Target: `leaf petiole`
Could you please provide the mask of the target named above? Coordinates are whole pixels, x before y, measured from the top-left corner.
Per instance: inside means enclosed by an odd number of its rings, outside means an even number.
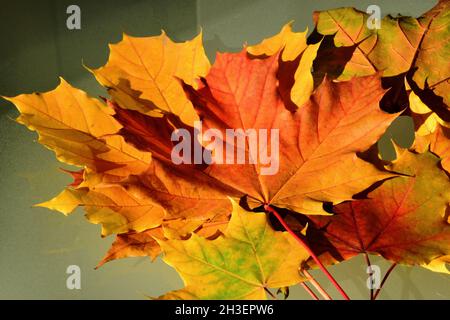
[[[364,258],[368,267],[372,270],[372,266],[369,256],[367,252],[364,253]],[[371,285],[370,292],[370,300],[374,300],[374,291]],[[373,274],[373,273],[371,271],[370,275],[371,278]]]
[[[274,208],[267,204],[264,207],[265,211],[273,214],[282,225],[288,233],[292,235],[303,247],[313,259],[325,275],[335,287],[339,292],[345,300],[351,300],[342,288],[333,277],[314,253],[308,245],[298,236],[295,233],[287,224],[284,220]]]
[[[322,287],[313,277],[307,270],[302,270],[302,272],[307,278],[311,283],[318,291],[322,296],[325,300],[333,300],[331,297]]]
[[[392,263],[392,264],[384,276],[379,288],[376,291],[373,297],[373,300],[376,300],[383,287],[389,276],[394,269],[397,265],[397,263]]]
[[[306,292],[315,300],[319,300],[319,299],[315,293],[311,290],[305,282],[301,282],[300,285],[301,286],[305,289]]]
[[[269,294],[273,300],[278,300],[277,298],[268,288],[264,287],[265,292]]]

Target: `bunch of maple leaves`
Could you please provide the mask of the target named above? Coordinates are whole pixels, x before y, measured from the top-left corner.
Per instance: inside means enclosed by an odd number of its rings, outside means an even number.
[[[245,46],[240,53],[219,53],[211,67],[203,49],[201,35],[185,43],[173,43],[163,32],[160,36],[140,38],[124,35],[123,40],[111,46],[109,60],[105,66],[90,71],[108,91],[110,99],[94,99],[63,81],[54,91],[9,97],[21,113],[16,121],[39,133],[39,142],[55,152],[59,161],[83,168],[70,173],[75,180],[60,195],[40,205],[69,215],[78,207],[84,207],[88,221],[102,226],[102,236],[116,234],[116,240],[100,264],[116,259],[137,256],[148,256],[154,259],[162,253],[165,261],[176,269],[184,280],[185,288],[163,295],[162,299],[262,299],[274,289],[315,282],[307,270],[338,263],[360,254],[374,254],[398,264],[424,267],[439,272],[449,273],[445,263],[450,262],[449,204],[450,200],[450,112],[449,105],[450,1],[440,1],[437,6],[419,18],[386,16],[381,22],[381,29],[368,29],[366,14],[350,7],[314,13],[315,29],[312,34],[293,32],[289,23],[280,33],[253,46]],[[180,128],[191,130],[196,120],[201,120],[205,128],[226,129],[279,129],[279,172],[274,175],[261,175],[259,164],[173,164],[171,133]],[[399,115],[411,116],[415,125],[415,141],[409,150],[396,147],[397,159],[390,162],[379,159],[376,142]]]

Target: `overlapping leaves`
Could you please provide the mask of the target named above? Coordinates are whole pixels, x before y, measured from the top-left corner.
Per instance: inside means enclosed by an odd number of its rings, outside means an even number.
[[[315,13],[316,30],[310,38],[303,32],[293,32],[291,23],[284,26],[279,34],[236,53],[220,53],[211,67],[203,49],[200,35],[184,43],[174,43],[164,33],[157,37],[137,38],[124,35],[123,40],[112,46],[108,64],[92,71],[111,96],[107,99],[94,99],[64,81],[53,91],[7,98],[21,111],[18,121],[39,134],[39,142],[55,152],[61,162],[81,167],[81,171],[69,172],[75,181],[55,198],[39,205],[68,214],[83,206],[90,222],[102,224],[102,235],[118,234],[116,240],[100,264],[116,259],[134,256],[156,257],[163,251],[166,262],[179,271],[187,287],[168,294],[161,298],[265,298],[267,289],[285,287],[303,281],[297,271],[309,256],[285,233],[274,231],[263,213],[249,212],[265,205],[286,209],[302,222],[309,221],[306,236],[311,247],[325,263],[337,263],[360,253],[377,254],[399,263],[424,266],[445,273],[449,255],[448,211],[449,138],[448,82],[450,71],[446,58],[449,48],[449,1],[440,1],[436,7],[417,19],[406,17],[385,17],[379,30],[367,28],[367,15],[350,7]],[[262,163],[173,163],[172,152],[175,144],[171,136],[181,130],[188,131],[202,152],[208,152],[207,145],[195,139],[199,119],[204,130],[213,129],[225,137],[228,130],[268,129],[268,140],[277,138],[277,145],[267,145],[267,152],[275,155],[276,169],[271,175],[262,174],[265,168]],[[411,151],[402,151],[395,162],[381,166],[378,158],[369,152],[400,112],[412,115],[416,125],[416,141]],[[248,160],[252,154],[248,142],[243,151]],[[368,199],[355,199],[355,195],[365,194],[369,187]],[[334,205],[333,216],[324,208]],[[298,220],[287,221],[297,229]]]
[[[431,263],[436,267],[445,268],[445,263],[441,259],[450,254],[450,225],[448,219],[450,200],[450,181],[447,174],[439,168],[439,158],[429,152],[419,154],[405,150],[399,150],[398,159],[387,167],[392,170],[403,174],[403,176],[386,181],[379,187],[369,193],[366,199],[343,203],[334,208],[334,217],[311,217],[308,227],[312,247],[315,252],[320,255],[323,261],[329,263],[345,260],[362,253],[377,254],[396,263],[426,266]]]
[[[184,280],[186,288],[171,292],[161,298],[165,299],[265,299],[267,288],[279,288],[294,285],[303,280],[298,271],[299,266],[309,257],[306,251],[299,249],[294,239],[286,232],[280,232],[272,230],[265,214],[248,212],[241,208],[237,203],[233,202],[233,211],[231,219],[223,235],[214,240],[208,240],[195,234],[188,240],[178,240],[160,241],[161,246],[165,253],[164,260],[178,271]]]
[[[400,103],[403,108],[408,104],[400,98],[411,87],[427,106],[429,113],[435,113],[442,121],[449,122],[450,94],[450,66],[447,58],[450,47],[450,0],[440,0],[438,4],[419,18],[385,16],[380,23],[380,28],[368,28],[367,23],[370,15],[352,8],[343,8],[314,13],[314,18],[317,30],[320,34],[333,37],[333,45],[327,44],[327,54],[334,54],[342,56],[346,47],[351,54],[344,58],[345,65],[340,64],[340,68],[338,73],[332,59],[329,64],[324,58],[321,66],[322,72],[330,71],[340,80],[345,80],[355,76],[368,75],[381,72],[386,81],[386,85],[393,88],[392,100],[392,104]],[[402,86],[406,75],[407,83],[406,89]]]

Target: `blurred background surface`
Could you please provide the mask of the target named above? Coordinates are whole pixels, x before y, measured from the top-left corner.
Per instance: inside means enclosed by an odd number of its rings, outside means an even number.
[[[294,30],[313,29],[312,12],[350,5],[364,11],[371,4],[379,5],[383,14],[418,16],[435,5],[435,0],[364,1],[336,0],[226,0],[186,0],[68,1],[64,0],[8,1],[0,0],[0,95],[12,96],[22,93],[51,90],[58,85],[58,75],[94,96],[106,94],[82,64],[97,68],[105,63],[108,56],[108,44],[120,41],[123,32],[137,36],[158,35],[163,28],[173,40],[182,41],[191,39],[202,27],[206,51],[212,62],[216,51],[240,51],[244,42],[254,44],[278,32],[285,23],[295,19]],[[152,264],[147,258],[132,258],[110,262],[98,270],[93,269],[109,248],[114,237],[100,238],[100,227],[87,223],[81,209],[68,217],[32,205],[49,199],[58,193],[69,182],[69,178],[58,170],[62,165],[56,161],[54,155],[36,142],[36,135],[12,121],[18,114],[11,104],[0,100],[0,299],[144,299],[148,296],[157,296],[170,290],[181,288],[183,284],[176,272],[159,259]],[[380,299],[450,299],[450,281],[448,277],[419,268],[397,267],[381,294]],[[367,277],[365,263],[361,257],[330,268],[352,298],[367,299],[366,281]],[[392,158],[392,151],[388,142],[392,137],[404,147],[412,143],[411,124],[407,118],[399,118],[382,140],[383,153]],[[76,3],[81,9],[81,30],[68,30],[66,26],[66,7]],[[77,264],[81,269],[81,290],[67,290],[66,285],[66,267]],[[291,289],[290,299],[310,299],[301,287]],[[385,272],[390,264],[373,257],[374,262]],[[321,275],[316,273],[319,282],[329,284]],[[324,285],[333,294],[331,286]]]

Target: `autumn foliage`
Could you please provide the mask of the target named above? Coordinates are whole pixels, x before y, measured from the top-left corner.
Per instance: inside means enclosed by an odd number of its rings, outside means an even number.
[[[157,257],[162,254],[164,261],[176,269],[185,282],[185,288],[163,295],[161,299],[264,299],[270,291],[310,281],[308,269],[339,263],[361,254],[376,254],[394,263],[427,268],[437,272],[450,273],[445,264],[450,261],[450,142],[449,76],[450,28],[450,1],[440,1],[436,7],[418,18],[386,16],[381,22],[381,29],[368,29],[368,15],[350,7],[314,13],[315,30],[311,33],[292,31],[291,23],[284,26],[279,34],[235,53],[219,53],[211,66],[202,46],[202,34],[185,43],[174,43],[164,32],[160,36],[141,38],[124,35],[122,42],[110,46],[110,56],[105,66],[89,70],[108,91],[109,98],[93,98],[63,80],[55,90],[44,93],[25,94],[9,99],[21,113],[17,121],[39,134],[39,142],[54,152],[59,161],[80,168],[69,173],[75,180],[53,199],[38,205],[68,214],[83,206],[89,222],[102,225],[102,236],[115,235],[117,239],[98,266],[115,259],[139,256]],[[228,129],[278,129],[278,171],[270,176],[262,174],[262,163],[173,163],[172,152],[175,145],[172,134],[182,129],[195,136],[198,120],[205,129],[213,129],[225,136]],[[376,143],[399,115],[410,116],[414,120],[416,140],[409,150],[396,147],[397,159],[390,162],[380,159]],[[248,142],[243,151],[247,158],[252,156]],[[273,222],[277,219],[286,227],[287,231]],[[272,145],[267,151],[276,152]],[[201,150],[209,150],[203,143]]]

